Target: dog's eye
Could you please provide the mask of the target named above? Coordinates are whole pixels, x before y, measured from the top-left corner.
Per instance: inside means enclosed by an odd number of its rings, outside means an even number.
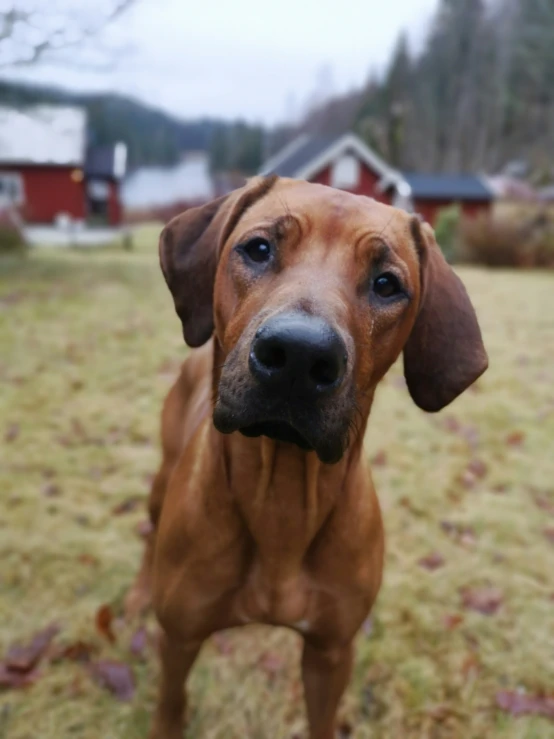
[[[378,296],[384,298],[389,298],[402,292],[402,288],[398,279],[395,275],[389,272],[386,272],[377,277],[374,281],[373,289]]]
[[[261,263],[268,262],[271,256],[271,247],[268,241],[261,237],[255,237],[245,243],[242,247],[243,252],[247,255],[249,259],[256,263]]]

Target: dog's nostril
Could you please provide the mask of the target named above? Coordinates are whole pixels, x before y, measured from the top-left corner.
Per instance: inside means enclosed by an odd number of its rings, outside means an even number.
[[[319,359],[313,365],[309,373],[312,380],[318,385],[325,386],[332,385],[337,379],[339,372],[338,364],[336,362],[329,359]]]
[[[262,342],[256,349],[256,357],[261,364],[270,369],[281,369],[286,365],[287,358],[285,350],[277,344],[273,344],[270,342]]]

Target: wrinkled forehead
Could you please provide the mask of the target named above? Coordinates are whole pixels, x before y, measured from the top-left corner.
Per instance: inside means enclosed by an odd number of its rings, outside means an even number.
[[[275,224],[285,232],[290,229],[303,239],[317,242],[355,243],[360,239],[367,241],[382,239],[399,255],[409,261],[416,256],[410,233],[410,216],[405,212],[369,198],[355,195],[321,185],[280,179],[265,197],[255,203],[242,215],[231,235],[231,241],[258,229],[269,229]]]

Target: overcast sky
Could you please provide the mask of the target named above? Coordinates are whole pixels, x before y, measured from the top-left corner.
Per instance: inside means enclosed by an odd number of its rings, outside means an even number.
[[[64,66],[46,67],[17,73],[28,79],[83,89],[109,89],[129,94],[185,118],[207,115],[274,123],[300,111],[315,90],[337,93],[362,84],[372,69],[382,70],[401,30],[405,28],[414,46],[420,45],[438,0],[273,0],[264,3],[257,0],[136,0],[136,6],[112,26],[107,37],[108,42],[127,49],[114,69],[107,73],[94,73]]]

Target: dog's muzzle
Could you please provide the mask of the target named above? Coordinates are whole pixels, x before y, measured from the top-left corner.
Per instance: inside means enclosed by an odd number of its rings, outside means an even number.
[[[248,437],[267,436],[278,441],[292,443],[306,450],[315,450],[323,462],[336,462],[341,457],[345,446],[350,417],[349,393],[343,392],[348,366],[348,353],[344,342],[338,333],[323,318],[298,311],[290,311],[273,316],[259,326],[249,345],[247,363],[239,358],[239,354],[245,357],[244,351],[230,354],[221,376],[218,399],[214,413],[214,424],[223,434],[238,431]]]

